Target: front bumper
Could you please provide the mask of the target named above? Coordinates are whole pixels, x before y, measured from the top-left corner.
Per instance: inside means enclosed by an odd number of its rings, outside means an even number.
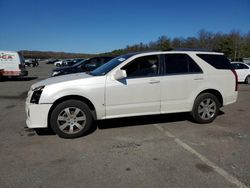
[[[26,124],[28,128],[44,128],[48,127],[48,119],[49,111],[52,105],[53,104],[35,104],[31,103],[28,101],[26,101],[26,108],[25,106],[26,114]]]

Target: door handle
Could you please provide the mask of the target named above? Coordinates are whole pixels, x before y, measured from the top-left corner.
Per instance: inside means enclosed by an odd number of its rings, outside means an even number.
[[[194,78],[194,80],[204,80],[204,78],[202,77],[198,77]]]
[[[149,84],[153,84],[160,83],[160,80],[151,80],[150,79]]]

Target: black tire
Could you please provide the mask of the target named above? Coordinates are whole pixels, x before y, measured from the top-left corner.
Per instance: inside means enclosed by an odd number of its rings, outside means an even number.
[[[57,105],[54,109],[51,114],[50,121],[50,125],[53,131],[59,136],[63,138],[75,138],[80,137],[86,134],[90,129],[92,125],[93,118],[90,111],[89,107],[84,103],[78,100],[67,100]]]
[[[245,84],[250,84],[250,75],[248,75],[245,80]]]
[[[191,114],[195,122],[202,124],[210,123],[214,121],[214,120],[217,116],[219,112],[220,104],[216,96],[212,94],[208,93],[203,93],[198,96],[195,101],[193,107]]]

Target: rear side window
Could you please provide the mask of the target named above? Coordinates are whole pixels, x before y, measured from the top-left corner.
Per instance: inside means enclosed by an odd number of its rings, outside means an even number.
[[[199,57],[215,68],[218,69],[232,69],[232,67],[230,61],[223,55],[206,54],[197,54],[198,58]]]
[[[165,57],[165,74],[185,74],[198,73],[202,73],[202,72],[201,68],[197,65],[193,59],[186,54],[166,54]]]
[[[233,63],[232,66],[234,69],[249,69],[246,65],[239,63]]]

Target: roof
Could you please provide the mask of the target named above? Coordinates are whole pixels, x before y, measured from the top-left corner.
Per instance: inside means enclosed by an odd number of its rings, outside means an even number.
[[[0,50],[0,53],[17,53],[17,51],[10,51]]]
[[[175,50],[177,51],[172,50],[174,51],[158,51],[144,52],[128,53],[132,55],[130,56],[139,55],[137,56],[142,55],[153,55],[168,54],[204,54],[219,55],[225,55],[222,53],[216,52],[200,51],[191,51],[193,50],[187,51],[181,51]]]

